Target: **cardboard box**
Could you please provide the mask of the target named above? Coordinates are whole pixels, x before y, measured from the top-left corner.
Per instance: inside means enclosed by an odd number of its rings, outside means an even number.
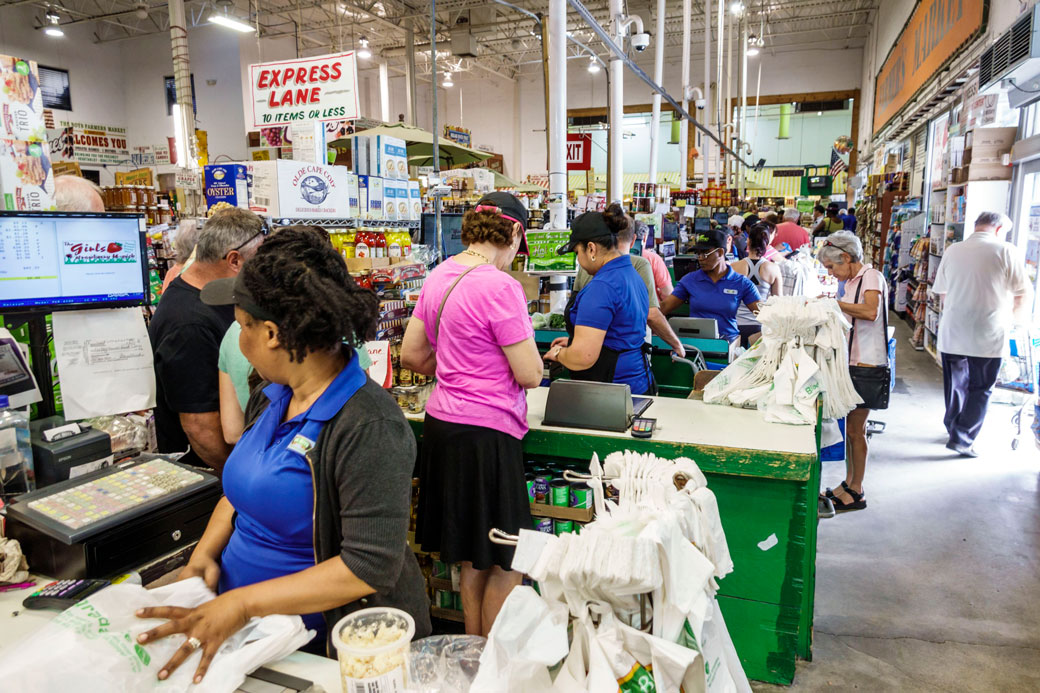
[[[282,160],[265,162],[252,162],[249,166],[249,171],[252,176],[253,198],[249,207],[255,211],[277,217],[309,219],[320,218],[349,218],[347,168],[339,166],[324,166],[312,163]],[[277,192],[272,196],[272,190]]]
[[[1017,128],[1013,127],[998,127],[996,128],[978,128],[972,131],[972,140],[971,147],[976,152],[983,148],[996,148],[1005,151],[1010,151],[1017,137]]]
[[[37,62],[0,54],[0,138],[16,141],[46,141],[47,137],[43,113],[42,91],[40,85]]]
[[[988,181],[1011,180],[1013,172],[1013,167],[1000,164],[987,164],[973,163],[966,170],[966,181],[970,182],[975,181]]]
[[[359,179],[359,187],[361,191],[361,218],[373,220],[384,220],[384,211],[383,207],[384,197],[384,189],[383,180],[376,176],[361,175]]]
[[[247,164],[218,164],[204,166],[206,205],[211,208],[219,203],[223,202],[235,207],[249,209],[248,174]]]
[[[409,180],[408,182],[410,213],[410,220],[417,221],[421,220],[422,210],[421,190],[419,182],[414,180]]]
[[[408,180],[397,180],[394,184],[397,193],[396,197],[397,211],[397,219],[400,221],[407,221],[411,219],[410,213],[409,192]]]
[[[375,136],[375,152],[370,151],[370,172],[383,178],[395,180],[408,178],[408,167],[406,146],[403,139],[383,135]]]
[[[383,193],[384,191],[384,202],[383,206],[385,219],[391,221],[397,221],[397,192],[396,181],[392,180],[384,180]]]
[[[358,175],[354,173],[347,173],[347,191],[349,218],[361,218],[360,196]]]
[[[376,171],[370,169],[371,157],[371,150],[374,145],[370,136],[355,135],[352,139],[352,155],[354,167],[354,172],[358,175],[376,175]]]
[[[18,140],[0,139],[0,210],[11,211],[51,211],[56,209],[54,175],[51,164],[48,142],[31,142]]]

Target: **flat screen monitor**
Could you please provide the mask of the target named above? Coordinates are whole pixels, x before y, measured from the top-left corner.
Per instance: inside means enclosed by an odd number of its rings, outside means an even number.
[[[721,226],[727,226],[729,217],[725,212],[716,212],[713,216],[717,223]]]
[[[662,236],[661,240],[664,242],[671,241],[677,241],[679,238],[679,225],[676,221],[664,220],[662,224]]]
[[[694,219],[694,232],[697,233],[706,232],[710,231],[711,227],[711,220],[706,217],[698,217]]]
[[[673,259],[673,266],[675,281],[678,282],[684,276],[699,269],[699,262],[696,256],[688,255],[676,255]]]
[[[443,252],[445,258],[455,255],[465,250],[466,246],[462,243],[461,236],[463,214],[453,213],[441,213],[441,220]],[[431,213],[424,213],[421,220],[422,236],[422,241],[424,245],[436,246],[436,215]]]
[[[136,214],[35,212],[0,212],[0,312],[48,312],[63,310],[148,305],[149,289],[144,217]]]

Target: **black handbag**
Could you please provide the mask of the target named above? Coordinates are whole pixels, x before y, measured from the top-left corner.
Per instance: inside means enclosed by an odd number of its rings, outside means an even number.
[[[854,317],[849,337],[850,376],[857,392],[864,401],[862,408],[877,410],[887,409],[889,404],[891,383],[891,368],[888,362],[888,307],[885,292],[882,292],[879,307],[882,311],[884,328],[883,336],[886,358],[886,364],[882,366],[856,366],[851,363],[851,352],[855,329],[856,320]],[[854,303],[859,303],[862,284],[862,278],[858,285]]]

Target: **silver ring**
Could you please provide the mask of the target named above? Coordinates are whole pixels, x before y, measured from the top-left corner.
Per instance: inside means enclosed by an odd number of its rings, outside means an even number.
[[[193,651],[197,649],[202,645],[201,641],[197,638],[191,635],[186,642]]]

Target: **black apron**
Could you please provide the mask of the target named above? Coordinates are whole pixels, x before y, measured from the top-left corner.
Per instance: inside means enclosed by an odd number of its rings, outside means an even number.
[[[603,344],[599,355],[596,361],[590,368],[581,371],[569,370],[571,379],[585,381],[609,383],[614,383],[617,363],[620,356],[627,352],[613,349]],[[649,365],[650,344],[645,344],[639,349],[630,350],[641,352],[647,378],[649,389],[646,393],[631,393],[635,395],[647,394],[657,395],[656,383]],[[565,309],[565,323],[570,345],[574,338],[575,326],[571,317],[575,301],[579,292],[572,291]]]

